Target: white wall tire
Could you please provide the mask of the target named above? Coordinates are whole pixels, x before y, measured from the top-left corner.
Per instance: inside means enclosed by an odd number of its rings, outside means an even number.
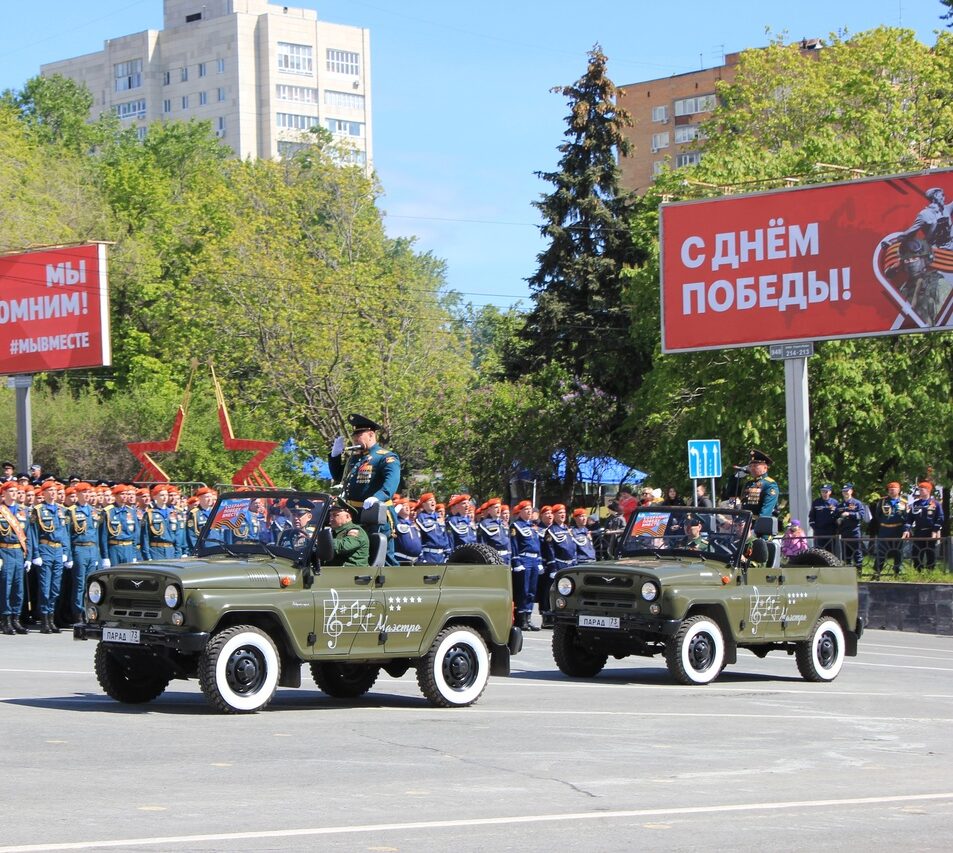
[[[275,694],[281,671],[281,658],[273,641],[263,630],[248,625],[225,629],[210,639],[199,663],[200,686],[207,699],[215,708],[226,713],[251,713],[265,708]]]
[[[799,672],[805,680],[813,682],[829,682],[834,680],[842,668],[846,655],[846,644],[843,630],[837,619],[831,616],[821,616],[815,625],[808,640],[797,644],[796,656]]]
[[[675,636],[667,645],[665,655],[668,668],[673,677],[682,684],[691,685],[703,685],[714,681],[723,670],[725,659],[725,642],[721,627],[712,619],[703,615],[697,615],[684,621]]]
[[[462,707],[472,704],[482,695],[488,681],[490,664],[488,651],[484,640],[474,629],[464,626],[453,626],[445,629],[438,634],[426,655],[420,660],[417,670],[418,684],[424,696],[434,705],[441,707]]]

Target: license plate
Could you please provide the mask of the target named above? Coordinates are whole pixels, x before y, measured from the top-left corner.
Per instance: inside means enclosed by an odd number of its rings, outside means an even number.
[[[620,621],[619,617],[598,616],[590,615],[579,615],[578,620],[579,627],[619,629],[620,625]]]
[[[126,629],[103,627],[103,641],[136,644],[140,644],[140,631],[137,629]]]

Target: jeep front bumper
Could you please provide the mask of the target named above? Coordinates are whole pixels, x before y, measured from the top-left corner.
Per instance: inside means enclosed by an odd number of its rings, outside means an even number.
[[[115,644],[129,648],[143,647],[156,648],[165,648],[188,654],[202,651],[206,645],[211,635],[207,632],[175,632],[153,627],[140,629],[140,638],[138,644]],[[80,623],[73,626],[73,640],[102,640],[103,632],[103,626]]]
[[[615,634],[635,633],[641,635],[650,635],[668,638],[675,635],[682,624],[682,620],[660,618],[638,614],[613,615],[619,617],[619,628],[613,628],[592,626],[584,627],[579,625],[579,613],[556,612],[554,616],[555,624],[574,627],[583,632],[590,633],[597,633],[608,636]]]

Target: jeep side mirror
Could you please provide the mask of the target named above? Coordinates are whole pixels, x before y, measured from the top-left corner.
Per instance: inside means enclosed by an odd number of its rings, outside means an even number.
[[[322,564],[330,562],[334,556],[333,532],[331,528],[325,527],[320,530],[317,538],[316,549],[319,560]]]
[[[750,546],[751,550],[750,559],[762,565],[767,564],[769,555],[768,552],[768,545],[766,541],[760,538],[752,541]]]

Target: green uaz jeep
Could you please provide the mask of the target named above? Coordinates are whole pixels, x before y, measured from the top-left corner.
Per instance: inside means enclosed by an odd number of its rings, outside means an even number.
[[[513,624],[510,570],[493,550],[474,544],[456,549],[448,565],[384,566],[386,538],[375,531],[384,518],[383,506],[366,510],[360,521],[370,533],[370,566],[332,566],[332,531],[325,525],[332,496],[276,490],[221,494],[201,534],[194,557],[120,565],[94,572],[87,579],[85,621],[73,627],[76,640],[96,639],[95,672],[106,694],[123,703],[143,703],[157,698],[173,679],[197,678],[208,703],[225,713],[255,712],[267,706],[278,687],[300,687],[302,663],[307,663],[319,689],[333,697],[356,698],[372,688],[381,670],[397,678],[414,666],[421,691],[432,704],[445,707],[470,705],[482,695],[490,674],[508,675],[510,655],[519,652],[523,637]],[[261,522],[267,509],[271,523]]]
[[[553,656],[561,672],[574,677],[593,677],[603,669],[609,657],[664,655],[670,674],[682,684],[699,685],[713,681],[727,664],[736,663],[738,649],[748,649],[761,658],[774,649],[794,655],[801,675],[809,681],[830,682],[838,675],[846,656],[855,656],[864,624],[858,616],[857,582],[854,567],[845,567],[829,552],[812,548],[781,566],[779,542],[758,538],[776,533],[775,518],[755,518],[746,510],[653,506],[639,508],[630,518],[612,561],[582,564],[557,572],[552,588],[550,606],[554,617]]]

